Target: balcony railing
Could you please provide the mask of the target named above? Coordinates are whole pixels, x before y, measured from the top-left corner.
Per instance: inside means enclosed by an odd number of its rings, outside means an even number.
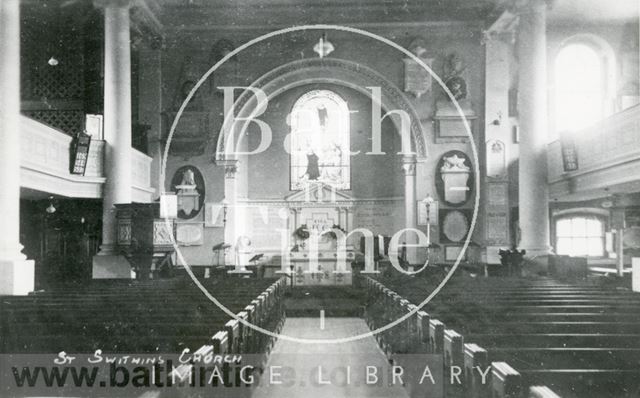
[[[70,197],[97,198],[102,197],[102,186],[106,180],[104,170],[104,152],[105,142],[100,140],[92,140],[90,148],[84,177],[69,173],[70,151],[72,137],[54,128],[24,116],[21,117],[21,186],[48,193]],[[143,202],[149,202],[154,191],[150,186],[150,170],[152,158],[136,150],[132,150],[132,195],[134,201]]]
[[[587,128],[574,133],[575,151],[578,162],[578,170],[565,172],[563,164],[561,141],[554,141],[548,145],[548,180],[552,188],[552,194],[558,196],[621,184],[640,179],[640,174],[630,174],[630,167],[635,168],[635,162],[640,163],[640,104],[609,117]]]

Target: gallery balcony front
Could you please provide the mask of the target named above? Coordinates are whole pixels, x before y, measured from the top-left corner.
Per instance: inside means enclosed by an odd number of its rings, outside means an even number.
[[[25,116],[21,116],[21,165],[20,174],[21,188],[23,192],[37,192],[45,194],[71,198],[80,198],[97,199],[102,198],[104,185],[106,181],[104,169],[109,166],[104,164],[105,141],[93,139],[90,144],[84,175],[71,174],[70,169],[70,163],[73,137],[52,127]],[[139,151],[132,149],[132,199],[136,202],[150,202],[153,198],[154,190],[151,186],[151,164],[152,158]]]

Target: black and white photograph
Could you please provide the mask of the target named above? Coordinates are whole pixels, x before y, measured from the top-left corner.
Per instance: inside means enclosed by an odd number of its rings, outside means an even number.
[[[640,174],[640,0],[0,0],[0,398],[288,398],[640,398]]]

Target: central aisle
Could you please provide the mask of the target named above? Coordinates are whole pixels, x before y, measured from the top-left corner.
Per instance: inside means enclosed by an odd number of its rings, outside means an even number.
[[[382,370],[388,365],[387,359],[378,346],[374,338],[370,336],[356,341],[338,344],[305,344],[279,339],[270,355],[263,377],[263,382],[254,392],[253,398],[279,398],[283,397],[322,398],[330,397],[335,398],[345,397],[352,398],[379,397],[399,398],[408,397],[406,390],[399,384],[390,386],[389,379]],[[281,334],[293,337],[315,339],[331,339],[359,335],[370,331],[363,319],[357,318],[325,318],[322,326],[320,318],[287,318]],[[366,381],[367,367],[377,367],[378,384],[373,384],[373,375],[369,379],[370,385]]]

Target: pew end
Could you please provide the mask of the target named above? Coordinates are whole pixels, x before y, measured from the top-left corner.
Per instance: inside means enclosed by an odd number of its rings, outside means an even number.
[[[449,367],[452,366],[462,366],[464,362],[463,345],[463,336],[451,329],[445,329],[443,334],[444,338],[444,343],[443,345],[445,366]]]
[[[492,369],[491,388],[492,393],[491,394],[492,398],[521,398],[523,393],[522,380],[521,374],[518,372],[505,362],[493,362],[491,365]]]
[[[478,369],[485,371],[489,365],[488,352],[483,348],[474,343],[464,344],[464,367],[466,395],[470,398],[484,398],[488,397],[489,393],[488,374],[487,379],[483,384],[483,379]]]
[[[430,319],[429,324],[429,349],[430,353],[437,354],[443,353],[444,337],[444,333],[445,325],[440,321],[436,319]]]
[[[558,395],[549,388],[545,386],[530,386],[529,391],[528,398],[560,398],[560,396]]]

